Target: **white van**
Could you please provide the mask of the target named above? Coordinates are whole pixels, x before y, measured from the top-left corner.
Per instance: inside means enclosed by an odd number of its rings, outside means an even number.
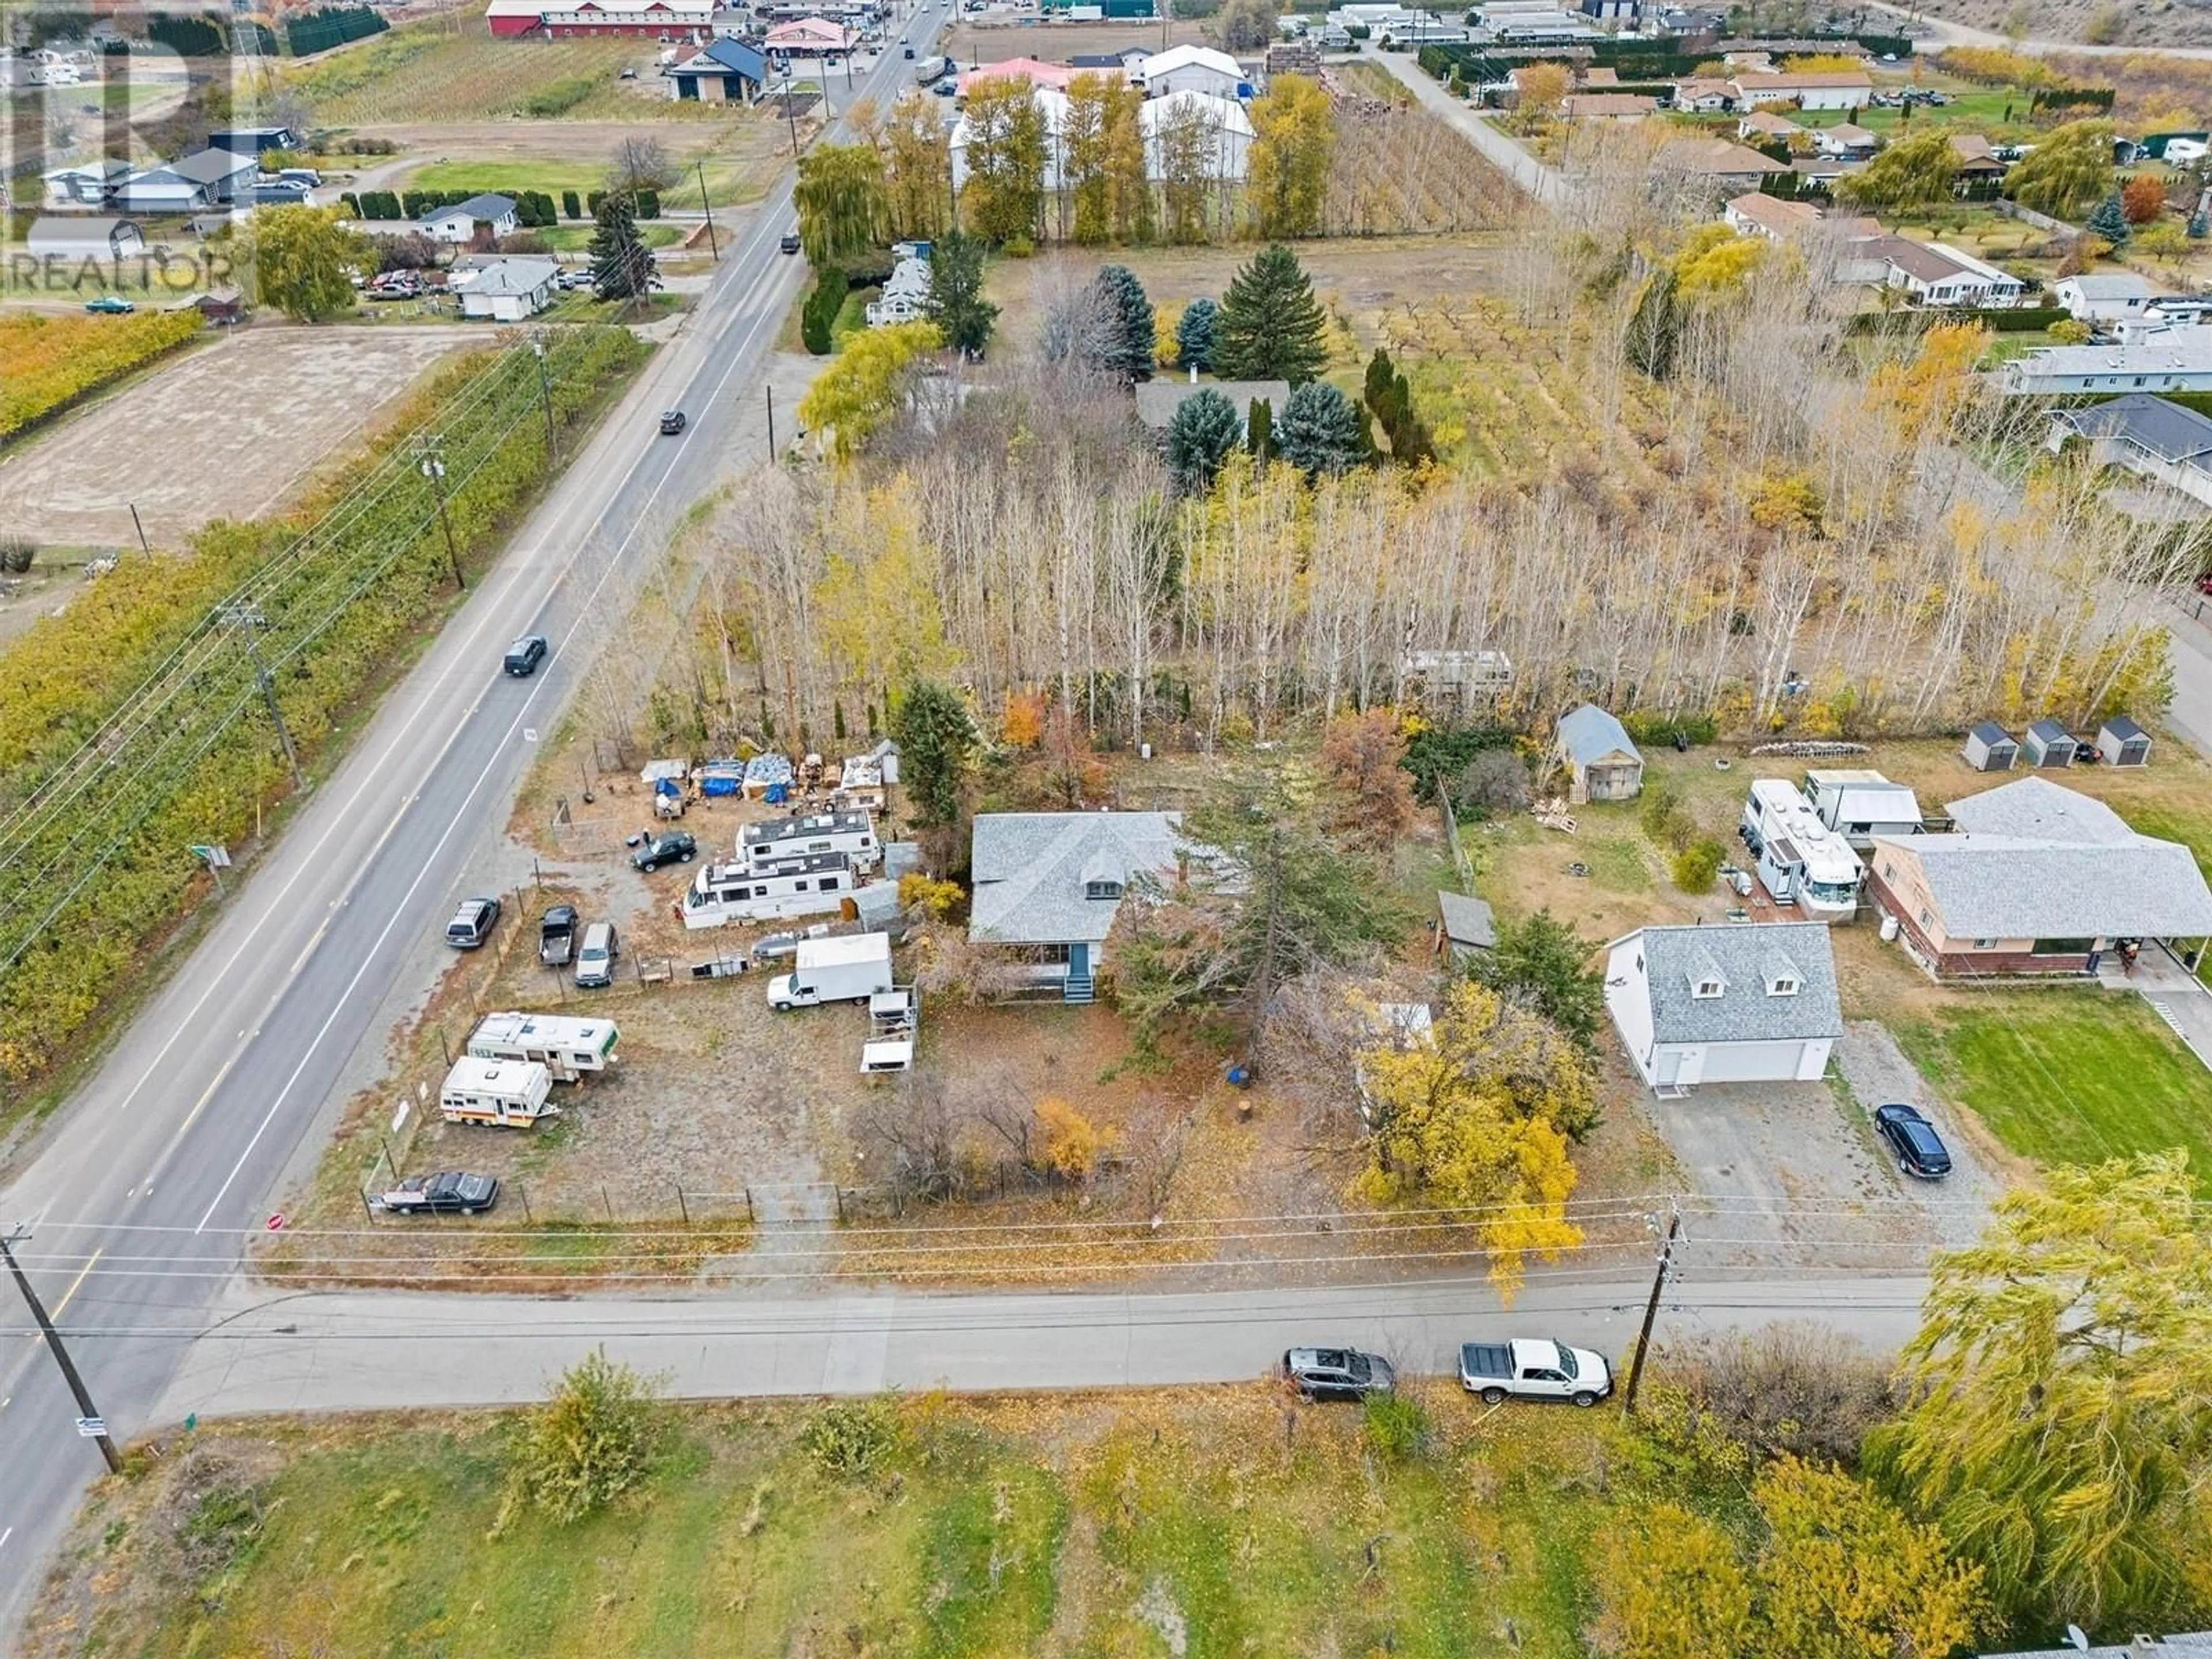
[[[611,922],[599,921],[587,925],[575,961],[574,982],[579,988],[605,988],[612,984],[614,963],[619,953],[616,928]]]

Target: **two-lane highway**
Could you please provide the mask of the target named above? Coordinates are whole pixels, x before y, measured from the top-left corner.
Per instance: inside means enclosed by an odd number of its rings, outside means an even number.
[[[353,746],[343,764],[318,782],[287,833],[48,1132],[32,1161],[0,1193],[0,1224],[33,1226],[20,1255],[64,1328],[99,1407],[122,1433],[143,1423],[238,1260],[238,1231],[258,1225],[283,1172],[328,1123],[362,1064],[373,1067],[392,1018],[426,992],[443,962],[433,940],[503,825],[538,732],[547,732],[679,515],[759,449],[758,374],[805,268],[777,248],[792,220],[788,169],[743,228],[696,308]],[[95,1448],[73,1432],[76,1407],[18,1307],[0,1315],[0,1652],[25,1612],[39,1565],[100,1464]],[[509,639],[534,630],[554,643],[548,662],[532,679],[507,679],[499,663]],[[895,96],[906,68],[895,46],[835,101]],[[659,437],[654,415],[672,407],[690,417],[681,437]],[[932,9],[910,20],[917,51],[933,40],[941,19]],[[152,1239],[164,1260],[153,1273],[131,1269]]]

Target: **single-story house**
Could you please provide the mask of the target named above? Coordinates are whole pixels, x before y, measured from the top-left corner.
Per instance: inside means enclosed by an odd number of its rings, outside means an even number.
[[[1950,136],[1949,143],[1959,161],[1957,179],[1966,181],[2000,178],[2008,171],[2007,164],[1995,155],[1993,148],[1986,137],[1978,134],[1954,133]]]
[[[252,185],[260,172],[257,158],[217,149],[207,149],[130,175],[114,187],[111,198],[116,206],[134,213],[189,213],[205,208],[228,204]]]
[[[2052,410],[2049,448],[2059,451],[2071,437],[2088,441],[2092,462],[2100,465],[2117,465],[2212,506],[2212,418],[2150,393],[2135,392],[2090,406]]]
[[[1760,108],[1749,111],[1741,116],[1737,124],[1738,139],[1748,143],[1761,141],[1789,141],[1806,131],[1802,126],[1770,110]]]
[[[1829,928],[1824,923],[1802,921],[1754,925],[1647,927],[1608,945],[1603,996],[1615,1029],[1643,1080],[1658,1094],[1677,1097],[1702,1083],[1816,1081],[1823,1076],[1843,1028]]]
[[[146,246],[141,228],[131,219],[109,216],[42,216],[34,221],[26,238],[27,251],[36,258],[107,261],[134,257],[143,252]]]
[[[2000,385],[2010,395],[2085,392],[2198,392],[2212,390],[2212,327],[2182,326],[2151,331],[2118,345],[2053,346],[2030,352],[2002,365]]]
[[[1725,139],[1716,137],[1684,137],[1664,143],[1656,155],[1654,165],[1659,172],[1709,182],[1715,186],[1726,187],[1733,194],[1757,188],[1762,179],[1790,171],[1784,162]]]
[[[677,58],[662,69],[672,100],[682,101],[750,103],[757,98],[766,82],[766,61],[758,51],[738,39],[719,37],[702,46],[679,48]]]
[[[1172,92],[1192,91],[1231,100],[1250,96],[1253,89],[1247,76],[1233,58],[1214,48],[1184,43],[1145,58],[1131,72],[1131,79],[1142,87],[1147,98],[1156,98]]]
[[[1715,79],[1692,77],[1676,82],[1673,88],[1673,107],[1678,112],[1704,113],[1723,112],[1733,106],[1734,95],[1729,82]]]
[[[1905,291],[1917,305],[1946,307],[2008,308],[2019,306],[2029,297],[2029,284],[1989,264],[1942,243],[1922,243],[1900,236],[1882,238],[1876,251],[1886,264],[1887,285]]]
[[[2201,942],[2212,935],[2212,896],[2189,848],[2136,833],[2108,805],[2039,776],[2029,776],[1951,804],[1954,829],[1949,833],[1875,840],[1867,889],[1878,907],[1896,922],[1906,950],[1936,977],[2094,972],[2105,952],[2123,944],[2157,939]]]
[[[463,318],[514,324],[538,313],[552,302],[562,267],[557,260],[543,255],[519,254],[475,258],[453,271],[448,278],[448,289],[459,296]]]
[[[98,207],[106,204],[115,188],[135,170],[130,164],[122,161],[103,160],[51,170],[41,175],[48,209]]]
[[[1881,148],[1881,141],[1878,134],[1850,123],[1845,122],[1816,131],[1814,137],[1815,148],[1821,155],[1848,160],[1862,160],[1870,157]]]
[[[1251,405],[1265,399],[1279,416],[1291,391],[1289,382],[1281,380],[1207,382],[1160,379],[1138,384],[1134,388],[1137,416],[1146,426],[1164,434],[1181,404],[1204,391],[1213,391],[1228,398],[1237,409],[1240,417],[1249,422]]]
[[[1439,890],[1436,947],[1439,953],[1448,951],[1454,961],[1462,961],[1495,949],[1497,941],[1495,925],[1490,904],[1478,897],[1447,890]]]
[[[1007,949],[1026,980],[1041,988],[1058,987],[1065,1002],[1091,1002],[1104,945],[1128,885],[1140,878],[1174,880],[1187,854],[1176,812],[1110,812],[979,813],[971,836],[970,941]]]
[[[2092,273],[2061,277],[2051,284],[2053,294],[2075,319],[2089,322],[2117,322],[2142,316],[2154,293],[2147,279],[2137,272]]]
[[[1561,114],[1571,120],[1608,120],[1638,121],[1656,113],[1658,106],[1656,98],[1624,93],[1598,93],[1571,94],[1561,101]]]
[[[2103,763],[2116,767],[2147,766],[2153,739],[2136,723],[2124,716],[2115,716],[2106,720],[2100,727],[2094,744]]]
[[[1725,205],[1722,217],[1738,234],[1759,236],[1778,242],[1800,236],[1821,222],[1821,214],[1809,203],[1790,201],[1759,191],[1749,191],[1731,198]]]
[[[1570,799],[1573,804],[1632,799],[1640,793],[1644,765],[1643,757],[1620,720],[1608,711],[1585,702],[1560,717],[1553,746],[1554,760],[1571,774]]]
[[[1763,73],[1747,72],[1738,75],[1729,83],[1737,107],[1746,109],[1769,103],[1792,103],[1808,112],[1864,108],[1871,100],[1873,87],[1870,76],[1863,71],[1841,71]]]
[[[477,239],[479,226],[487,228],[492,239],[513,234],[520,227],[516,202],[510,197],[484,192],[450,206],[430,210],[416,220],[416,228],[435,241],[466,246]]]

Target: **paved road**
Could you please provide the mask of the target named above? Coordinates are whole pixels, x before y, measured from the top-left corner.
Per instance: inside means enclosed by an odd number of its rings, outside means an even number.
[[[109,1333],[81,1361],[98,1406],[124,1432],[146,1421],[184,1354],[176,1330],[197,1327],[239,1255],[235,1230],[255,1227],[295,1158],[308,1158],[345,1092],[375,1077],[383,1034],[443,967],[438,934],[455,898],[477,887],[538,732],[551,728],[611,608],[661,546],[664,531],[763,436],[758,371],[801,278],[801,264],[776,250],[791,218],[789,172],[738,227],[715,280],[693,314],[356,743],[167,985],[134,1023],[0,1196],[0,1224],[48,1221],[21,1254],[51,1307]],[[13,1310],[0,1316],[0,1651],[5,1651],[36,1568],[100,1462],[70,1427],[76,1407]],[[173,1275],[111,1273],[96,1260],[138,1253],[114,1223],[163,1229]],[[506,641],[526,630],[545,632],[556,648],[536,678],[510,681],[497,668]],[[880,97],[897,90],[903,61],[889,53],[854,88]],[[682,439],[656,437],[653,413],[673,406],[691,416]],[[917,46],[933,38],[941,18],[933,10],[913,21]]]
[[[1631,1348],[1650,1288],[1649,1278],[1584,1281],[1569,1274],[1533,1279],[1510,1314],[1481,1280],[1229,1292],[938,1295],[881,1291],[805,1298],[544,1299],[440,1297],[404,1293],[301,1294],[244,1304],[195,1343],[155,1415],[159,1422],[245,1413],[503,1404],[543,1398],[549,1380],[594,1348],[665,1379],[675,1397],[869,1393],[888,1388],[1009,1390],[1239,1381],[1261,1376],[1288,1346],[1314,1341],[1348,1343],[1394,1356],[1408,1372],[1448,1373],[1459,1342],[1535,1331],[1618,1357]],[[1671,1288],[1660,1325],[1662,1340],[1818,1317],[1887,1352],[1912,1334],[1927,1282],[1918,1277],[1689,1279]]]
[[[1559,205],[1566,195],[1566,184],[1558,170],[1540,161],[1463,100],[1454,97],[1420,68],[1412,53],[1376,52],[1340,61],[1377,64],[1411,91],[1420,106],[1459,131],[1516,186],[1547,205]]]

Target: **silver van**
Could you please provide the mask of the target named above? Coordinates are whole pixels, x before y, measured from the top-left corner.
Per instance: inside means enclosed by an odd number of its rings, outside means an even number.
[[[614,963],[619,953],[616,928],[611,922],[599,921],[587,925],[575,958],[574,983],[580,988],[605,988],[612,983]]]

